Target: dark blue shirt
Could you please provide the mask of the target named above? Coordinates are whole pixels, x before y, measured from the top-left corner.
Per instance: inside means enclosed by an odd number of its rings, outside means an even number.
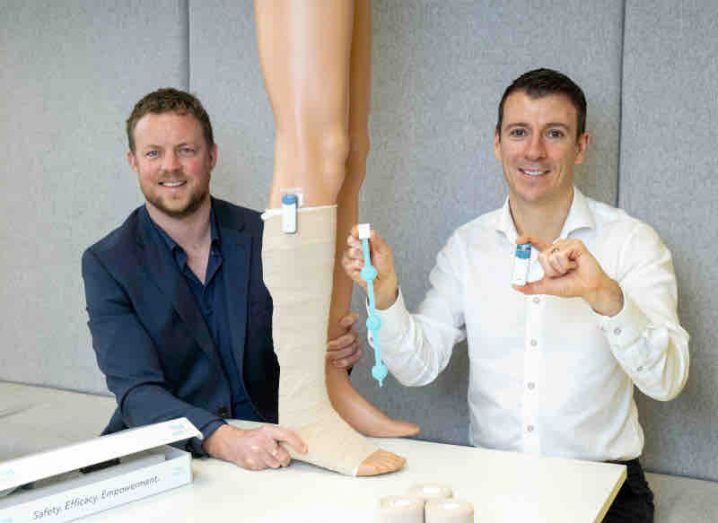
[[[226,292],[221,250],[221,239],[213,209],[210,214],[211,234],[211,243],[204,285],[192,271],[187,262],[187,253],[169,235],[150,219],[159,237],[170,250],[194,297],[196,303],[206,323],[218,352],[231,391],[232,399],[231,411],[229,417],[248,420],[261,421],[254,409],[246,391],[242,378],[239,373],[234,351],[232,345],[228,318]]]

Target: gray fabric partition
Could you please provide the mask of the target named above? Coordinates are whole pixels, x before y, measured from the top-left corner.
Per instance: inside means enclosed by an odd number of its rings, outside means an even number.
[[[715,216],[718,194],[715,120],[718,115],[718,96],[715,91],[718,71],[718,4],[711,0],[680,2],[666,0],[655,3],[629,2],[627,8],[623,83],[620,179],[620,205],[630,212],[653,225],[672,250],[679,283],[679,310],[682,323],[692,336],[690,377],[682,395],[672,402],[663,404],[642,398],[639,407],[646,433],[645,463],[652,469],[718,481],[718,334],[717,315],[718,266],[714,262],[718,235]]]
[[[69,2],[2,0],[0,4],[0,148],[3,160],[0,164],[0,267],[2,271],[0,339],[0,379],[100,392],[106,389],[91,348],[84,307],[84,296],[80,272],[82,250],[121,223],[130,209],[142,202],[134,175],[125,162],[124,121],[133,104],[142,94],[161,85],[187,86],[186,6],[183,1],[169,0],[158,2],[95,0]]]
[[[373,105],[371,123],[372,150],[362,198],[361,219],[370,222],[394,244],[404,294],[410,307],[419,304],[436,254],[453,229],[481,213],[502,205],[505,194],[501,171],[492,154],[492,135],[500,93],[511,80],[529,68],[548,65],[566,72],[585,88],[590,104],[588,124],[596,138],[586,166],[580,169],[579,184],[590,196],[615,204],[617,175],[622,17],[622,2],[612,1],[589,4],[575,0],[546,7],[523,1],[510,7],[494,2],[399,2],[380,0],[373,3]],[[272,171],[273,123],[257,60],[252,7],[250,2],[239,5],[231,0],[190,1],[190,35],[191,89],[199,95],[213,116],[221,153],[213,184],[218,194],[260,209],[265,205]],[[468,414],[466,405],[467,369],[466,346],[458,346],[450,366],[434,384],[420,389],[405,389],[392,380],[380,392],[369,376],[370,357],[365,358],[352,377],[357,388],[389,413],[422,422],[422,438],[455,443],[468,443]],[[360,296],[355,296],[355,309],[362,309]]]
[[[253,2],[234,2],[230,0],[189,0],[190,60],[191,64],[190,89],[199,97],[211,116],[219,153],[218,165],[213,174],[213,190],[216,195],[255,209],[262,209],[266,204],[272,175],[274,122],[268,104],[259,67],[254,25]]]

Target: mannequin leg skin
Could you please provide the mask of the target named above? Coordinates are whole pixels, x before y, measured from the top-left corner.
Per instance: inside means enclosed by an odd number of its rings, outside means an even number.
[[[275,167],[269,208],[279,208],[281,188],[302,188],[305,203],[298,216],[298,232],[292,235],[281,233],[281,216],[269,212],[265,219],[262,253],[265,282],[274,301],[273,334],[280,366],[279,423],[296,429],[309,448],[308,455],[294,457],[341,473],[360,476],[381,474],[398,470],[404,466],[404,459],[370,444],[333,410],[326,391],[324,361],[336,238],[336,203],[344,179],[349,146],[347,129],[349,62],[353,26],[354,6],[352,0],[334,0],[327,2],[256,1],[255,8],[260,61],[276,124]]]
[[[335,339],[340,333],[339,320],[349,312],[353,283],[341,267],[340,260],[349,232],[358,219],[358,195],[365,176],[367,155],[369,151],[368,118],[370,102],[371,76],[371,6],[369,0],[355,0],[355,7],[351,48],[349,90],[349,153],[346,163],[346,175],[338,197],[336,254],[334,271],[332,303],[329,318],[328,339]],[[354,428],[365,435],[375,437],[399,437],[415,435],[419,432],[419,427],[411,423],[391,419],[360,395],[353,387],[346,371],[327,363],[326,370],[326,382],[330,399],[335,410]]]

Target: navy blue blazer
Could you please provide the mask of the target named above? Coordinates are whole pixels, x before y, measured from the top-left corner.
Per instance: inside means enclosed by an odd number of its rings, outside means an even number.
[[[207,326],[188,286],[169,250],[148,237],[149,230],[141,221],[146,210],[143,206],[135,210],[121,226],[85,251],[81,260],[90,330],[98,363],[119,405],[103,434],[184,416],[190,420],[200,431],[212,422],[229,416],[231,401],[230,387]],[[212,205],[219,226],[232,345],[249,398],[258,414],[266,421],[276,423],[279,368],[273,349],[271,334],[272,301],[262,279],[261,255],[262,223],[259,213],[213,198]],[[196,441],[190,448],[199,451]]]

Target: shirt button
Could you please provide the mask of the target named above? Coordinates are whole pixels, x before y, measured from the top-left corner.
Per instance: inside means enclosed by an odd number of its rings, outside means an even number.
[[[622,331],[621,328],[617,327],[613,330],[614,335],[618,336],[620,335]]]
[[[535,383],[531,382],[530,381],[527,385],[528,389],[530,390],[534,390],[535,386]]]
[[[534,297],[533,299],[533,303],[535,304],[539,304],[540,302],[540,298],[538,297]]]
[[[530,344],[532,347],[536,347],[538,344],[537,340],[536,339],[532,339],[530,342]]]
[[[528,425],[526,428],[527,432],[532,433],[534,430],[534,426],[532,425]]]
[[[643,371],[643,366],[639,366],[638,368],[637,366],[637,371],[639,372]]]
[[[229,411],[227,407],[225,406],[221,406],[218,410],[218,415],[223,418],[228,417],[229,413]]]

